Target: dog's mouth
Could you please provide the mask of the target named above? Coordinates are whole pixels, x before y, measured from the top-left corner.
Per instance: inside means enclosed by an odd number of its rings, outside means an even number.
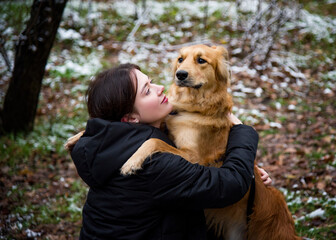
[[[203,85],[203,83],[196,84],[196,85],[191,82],[192,81],[185,80],[181,81],[177,79],[176,82],[175,80],[177,86],[182,87],[187,87],[197,89],[201,88]]]

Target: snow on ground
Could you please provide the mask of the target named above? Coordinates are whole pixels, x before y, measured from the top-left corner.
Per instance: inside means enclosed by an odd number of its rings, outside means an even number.
[[[184,36],[193,37],[196,41],[198,36],[191,36],[189,30],[193,25],[192,18],[197,18],[202,19],[204,16],[204,8],[208,2],[208,17],[217,11],[228,18],[235,22],[239,17],[239,13],[235,3],[231,1],[196,1],[191,3],[190,1],[172,1],[168,2],[146,1],[146,7],[150,9],[148,16],[142,23],[147,25],[143,32],[135,33],[144,36],[152,36],[159,33],[161,39],[158,47],[162,46],[165,47],[170,46],[176,42],[176,39]],[[101,11],[114,10],[123,18],[130,18],[134,16],[136,12],[141,15],[144,11],[142,3],[135,4],[134,1],[92,2],[91,1],[85,2],[78,0],[70,1],[65,10],[63,18],[74,22],[74,26],[81,26],[84,28],[93,20],[97,26],[103,26],[111,23],[104,21]],[[336,30],[336,19],[320,16],[301,10],[298,21],[294,22],[288,22],[286,25],[286,30],[290,30],[298,27],[302,33],[309,33],[314,35],[318,39],[325,39],[329,41],[333,40],[330,34],[335,34]],[[119,54],[119,62],[133,61],[149,70],[170,62],[176,55],[167,53],[164,48],[159,50],[155,53],[144,43],[139,47],[135,53],[130,54],[130,49],[125,46]],[[299,56],[289,52],[288,56],[279,56],[275,57],[275,61],[287,67],[286,70],[295,78],[305,79],[305,75],[298,71],[296,67],[307,63],[314,56]],[[58,36],[60,41],[67,40],[73,41],[74,45],[81,47],[93,47],[91,42],[83,40],[81,34],[85,29],[78,31],[74,29],[67,29],[60,27],[58,31]],[[159,28],[154,24],[152,29],[148,23],[160,21],[160,17],[172,9],[176,10],[175,18],[176,22],[176,26],[171,26],[167,29],[163,28]],[[252,13],[257,12],[258,0],[242,0],[239,8],[239,12]],[[255,70],[246,68],[248,66],[232,66],[233,72],[246,71],[253,76]],[[69,67],[79,70],[78,63],[71,64],[71,61],[65,61],[64,69],[57,67],[59,71],[63,71]],[[73,9],[89,9],[88,14],[84,16]],[[11,33],[11,28],[6,28],[2,35],[9,36]],[[7,51],[12,63],[14,55],[11,51]],[[260,8],[264,9],[268,6],[264,2]],[[111,32],[118,26],[111,24]],[[0,57],[0,64],[4,66],[4,61]],[[83,68],[85,74],[88,74],[87,67]],[[164,78],[162,82],[168,82],[168,79]],[[164,72],[163,77],[170,75]],[[151,64],[147,64],[149,58]],[[223,21],[223,25],[228,24]],[[326,90],[327,95],[330,90]]]
[[[320,16],[313,14],[312,14],[305,10],[301,10],[301,15],[300,19],[297,23],[297,27],[301,28],[301,33],[308,33],[312,34],[319,40],[325,39],[331,43],[335,40],[331,37],[331,34],[335,34],[336,32],[336,21],[335,17],[334,19],[327,17]]]

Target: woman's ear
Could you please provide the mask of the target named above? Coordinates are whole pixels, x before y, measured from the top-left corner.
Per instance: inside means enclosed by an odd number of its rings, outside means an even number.
[[[138,114],[137,114],[131,113],[133,114],[126,114],[121,118],[121,122],[127,122],[134,123],[138,123],[140,122]]]

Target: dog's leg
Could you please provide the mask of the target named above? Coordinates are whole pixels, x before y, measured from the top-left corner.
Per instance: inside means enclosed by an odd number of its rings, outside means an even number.
[[[124,175],[131,175],[142,168],[142,165],[146,158],[149,157],[155,153],[160,152],[167,152],[172,153],[178,155],[185,156],[184,152],[162,141],[162,140],[151,138],[143,143],[140,147],[127,161],[122,167],[121,170],[121,174]]]
[[[292,217],[291,213],[288,208],[284,197],[282,193],[277,189],[269,186],[265,186],[261,179],[259,171],[255,169],[255,177],[256,183],[254,208],[251,217],[248,228],[248,239],[251,240],[267,239],[282,240],[297,240],[301,238],[296,235],[294,221]]]

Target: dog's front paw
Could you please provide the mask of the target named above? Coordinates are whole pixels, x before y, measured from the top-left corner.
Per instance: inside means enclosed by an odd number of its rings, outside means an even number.
[[[74,146],[80,138],[84,133],[84,131],[82,131],[77,134],[69,138],[64,145],[65,149],[69,151],[71,151],[72,150]]]
[[[120,171],[121,174],[125,176],[130,175],[132,175],[136,173],[136,171],[142,169],[141,162],[139,161],[134,161],[131,157],[122,167]]]
[[[154,147],[156,146],[152,143],[153,139],[148,139],[150,140],[145,141],[139,148],[127,161],[122,167],[120,170],[120,173],[125,176],[127,175],[131,175],[136,173],[136,171],[142,169],[142,165],[147,157],[149,157],[156,151],[153,151],[153,145]]]

